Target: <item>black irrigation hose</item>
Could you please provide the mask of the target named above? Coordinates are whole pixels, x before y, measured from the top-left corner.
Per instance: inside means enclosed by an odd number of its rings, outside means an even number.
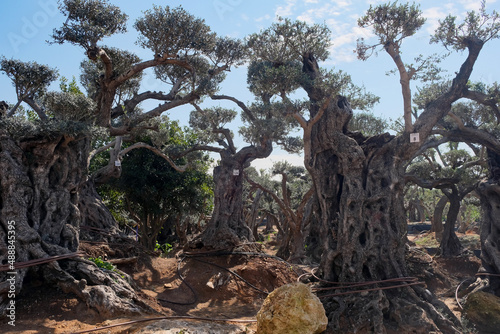
[[[267,295],[270,293],[260,289],[249,282],[238,274],[224,267],[210,262],[197,259],[197,257],[227,256],[228,255],[244,255],[251,256],[266,257],[276,259],[288,265],[294,272],[299,277],[298,273],[294,270],[292,265],[287,262],[279,257],[263,253],[253,252],[237,252],[233,251],[215,250],[217,251],[195,252],[186,252],[182,253],[178,262],[177,272],[182,282],[186,284],[191,291],[194,297],[194,301],[182,303],[183,302],[176,302],[169,300],[158,298],[156,299],[159,301],[179,305],[190,305],[195,304],[198,300],[198,295],[194,289],[185,279],[181,274],[180,269],[180,264],[187,258],[191,258],[197,261],[218,267],[229,272],[236,277],[237,277],[252,288],[258,291]]]
[[[214,266],[229,272],[230,273],[241,280],[249,286],[259,292],[263,293],[267,295],[270,293],[261,289],[260,289],[254,285],[249,282],[241,276],[235,272],[229,269],[219,265],[211,262],[205,261],[196,258],[192,258],[196,261]]]
[[[242,255],[262,257],[271,258],[278,260],[284,263],[292,269],[297,276],[300,276],[295,270],[292,264],[289,263],[283,259],[277,256],[271,255],[265,253],[253,252],[226,251],[220,250],[215,251],[199,252],[184,252],[181,256],[190,257],[207,257],[214,256],[237,255]]]
[[[15,262],[11,264],[0,265],[0,271],[10,271],[39,265],[49,263],[55,261],[73,258],[82,256],[84,254],[81,252],[76,252],[74,253],[70,253],[53,256],[25,261],[26,262]]]
[[[184,257],[183,257],[179,259],[177,267],[177,273],[180,278],[182,283],[187,284],[185,285],[189,288],[193,295],[194,299],[192,302],[177,302],[169,300],[158,298],[156,299],[159,301],[177,305],[184,305],[182,306],[190,305],[194,304],[198,302],[198,295],[195,290],[185,279],[182,275],[180,270],[180,266],[183,261],[184,261]]]
[[[379,287],[367,289],[351,291],[344,292],[338,293],[319,296],[317,297],[319,298],[334,297],[344,295],[359,293],[366,292],[382,290],[394,289],[396,288],[407,287],[417,285],[422,285],[426,283],[422,282],[416,282],[414,283],[403,284],[384,287]]]

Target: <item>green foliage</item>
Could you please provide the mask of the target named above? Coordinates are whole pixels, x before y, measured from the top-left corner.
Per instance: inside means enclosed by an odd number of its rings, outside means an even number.
[[[54,29],[52,37],[55,43],[61,44],[65,42],[69,42],[76,45],[80,45],[88,51],[95,49],[99,41],[116,33],[122,33],[126,31],[126,22],[128,17],[120,11],[119,7],[112,5],[106,0],[64,0],[60,4],[59,8],[64,15],[67,16],[67,20],[60,29]]]
[[[108,184],[105,184],[99,187],[98,192],[102,198],[103,202],[118,223],[123,226],[132,226],[136,224],[130,216],[130,214],[127,209],[125,194],[121,191],[113,187]],[[98,164],[100,163],[104,166],[106,159],[103,154],[98,157],[94,158],[93,162],[90,169],[95,170]]]
[[[318,24],[310,25],[305,22],[279,18],[278,22],[273,24],[268,28],[258,34],[253,34],[248,37],[248,44],[252,51],[252,57],[275,64],[285,64],[302,58],[311,56],[319,61],[323,61],[327,59],[329,55],[329,48],[331,44],[331,32],[327,26]]]
[[[438,248],[440,245],[438,241],[435,238],[433,233],[429,233],[419,238],[414,239],[415,244],[420,247],[427,248]]]
[[[215,107],[211,108],[206,108],[201,113],[198,109],[191,112],[189,122],[191,127],[192,127],[196,130],[200,130],[200,133],[198,137],[202,142],[207,143],[218,141],[221,135],[218,130],[223,128],[237,117],[237,113],[235,110],[221,107]]]
[[[18,60],[2,58],[0,60],[0,71],[4,72],[11,80],[16,90],[17,96],[20,101],[27,97],[31,98],[37,95],[41,95],[53,81],[57,80],[58,74],[57,70],[51,68],[45,65],[42,65],[35,62],[25,62]]]
[[[386,47],[389,43],[393,43],[399,46],[404,38],[414,35],[425,23],[425,19],[421,17],[422,13],[418,5],[412,4],[398,4],[396,0],[395,2],[375,6],[375,8],[371,4],[365,15],[358,19],[358,25],[364,28],[371,27],[378,38],[378,43],[372,46],[366,45],[363,39],[358,40],[357,53],[360,59],[365,60],[371,56],[371,52],[379,45]]]
[[[108,270],[112,271],[116,269],[116,267],[112,264],[109,262],[103,260],[101,256],[97,257],[99,258],[89,258],[89,260],[95,263],[99,268]]]
[[[191,168],[182,173],[175,170],[165,159],[146,149],[133,149],[122,160],[122,168],[121,177],[99,188],[99,192],[106,204],[120,221],[127,224],[132,220],[139,225],[140,238],[147,247],[154,249],[157,235],[167,220],[194,214],[208,213],[211,209],[212,187],[212,179],[206,172],[208,168],[208,157],[199,154],[175,160],[177,164],[183,165],[190,161]],[[177,122],[170,122],[165,119],[158,126],[158,132],[147,132],[136,139],[158,148],[169,155],[175,156],[177,150],[183,150],[192,144],[196,139],[190,131],[181,129]],[[90,169],[95,170],[107,163],[106,154],[101,154],[94,159]]]
[[[83,122],[92,122],[94,117],[96,106],[95,102],[81,94],[77,94],[70,92],[47,92],[45,95],[43,100],[48,112],[59,120],[63,120]]]
[[[256,95],[259,96],[264,93],[271,96],[280,94],[282,92],[292,92],[301,86],[299,84],[302,79],[302,64],[298,61],[291,61],[287,63],[280,64],[267,61],[255,61],[255,60],[250,63],[247,74],[247,81],[250,91]]]
[[[349,131],[357,131],[361,132],[364,136],[372,136],[376,135],[381,134],[388,130],[388,122],[384,119],[376,116],[371,113],[365,112],[358,113],[354,113],[353,117],[349,123]]]
[[[154,5],[152,9],[145,11],[144,16],[136,21],[134,27],[139,31],[140,35],[137,43],[142,47],[153,51],[155,55],[161,56],[166,55],[174,56],[178,55],[182,57],[186,54],[190,53],[203,52],[209,53],[215,47],[216,39],[216,35],[210,31],[210,27],[205,24],[204,20],[196,18],[180,7],[172,9],[168,6],[164,7]]]
[[[89,60],[83,60],[80,65],[81,71],[80,80],[89,97],[94,98],[98,93],[100,84],[99,82],[101,77],[104,73],[104,66],[102,62],[96,62]],[[135,64],[139,63],[142,60],[132,52],[112,47],[103,46],[102,48],[111,60],[113,65],[113,72],[110,79],[114,79],[125,73]],[[143,73],[139,72],[128,80],[120,85],[117,89],[116,96],[117,103],[120,104],[125,100],[131,98],[138,92],[143,75]]]
[[[460,51],[464,50],[469,46],[471,41],[478,40],[485,44],[488,40],[499,38],[500,26],[500,16],[495,10],[490,14],[487,13],[485,7],[485,2],[482,2],[482,6],[478,14],[474,11],[468,12],[465,20],[461,23],[456,22],[456,17],[450,15],[440,22],[440,26],[436,29],[435,34],[431,39],[431,43],[441,43],[445,48]]]
[[[89,260],[95,263],[97,267],[98,267],[103,270],[113,271],[114,272],[121,276],[123,279],[124,277],[124,275],[111,263],[104,260],[103,260],[101,256],[97,257],[99,258],[89,258]]]
[[[304,70],[304,66],[316,66],[316,61],[325,61],[328,57],[331,44],[330,31],[325,25],[310,25],[304,22],[281,19],[269,28],[257,34],[250,35],[247,40],[252,60],[249,67],[247,80],[250,90],[258,97],[264,101],[270,101],[273,96],[282,98],[285,105],[281,114],[301,113],[309,107],[306,102],[292,102],[287,95],[293,93],[301,87],[313,93],[319,97],[333,96],[340,94],[348,98],[353,108],[367,110],[378,102],[378,97],[366,93],[364,89],[353,84],[350,76],[341,71],[318,68],[314,76],[307,75]]]
[[[196,86],[196,93],[201,96],[215,94],[219,89],[219,84],[224,80],[226,76],[225,72],[218,72],[216,75],[213,71],[214,66],[207,58],[196,56],[190,56],[189,61],[190,69],[181,66],[161,65],[155,67],[154,71],[157,78],[162,81],[171,85],[179,85],[179,94],[187,94],[192,91],[192,88]]]
[[[302,148],[302,143],[301,139],[290,137],[289,135],[293,128],[297,125],[295,119],[290,115],[284,114],[284,110],[289,106],[280,102],[266,103],[257,102],[248,107],[252,114],[243,113],[241,118],[247,125],[239,128],[239,132],[246,142],[256,145],[266,139],[272,140],[279,144],[290,153],[298,153]]]
[[[101,128],[94,127],[90,124],[68,120],[54,120],[54,119],[45,121],[24,119],[19,117],[0,118],[0,127],[4,128],[14,139],[26,139],[32,137],[59,138],[62,134],[76,138],[91,137],[97,138],[103,136],[103,132]]]
[[[160,245],[156,240],[155,251],[156,251],[160,250],[163,254],[167,255],[173,250],[173,246],[171,244],[167,243]]]
[[[76,83],[76,79],[73,75],[72,81],[68,83],[68,79],[67,78],[63,76],[60,80],[60,84],[59,86],[62,92],[68,93],[72,93],[78,95],[83,95],[83,94],[78,86],[77,81]]]

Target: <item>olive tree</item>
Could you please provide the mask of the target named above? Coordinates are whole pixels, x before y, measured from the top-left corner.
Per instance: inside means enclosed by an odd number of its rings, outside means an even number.
[[[318,273],[325,280],[336,282],[369,282],[409,276],[405,255],[407,225],[404,204],[405,169],[432,133],[439,121],[449,113],[453,104],[461,98],[479,99],[480,94],[469,88],[468,83],[474,65],[484,44],[490,40],[498,37],[498,15],[489,16],[484,12],[468,14],[463,23],[457,23],[451,17],[444,20],[433,39],[447,48],[465,52],[465,59],[453,78],[449,87],[433,98],[416,118],[412,115],[410,79],[437,78],[436,58],[417,57],[415,65],[404,64],[401,48],[403,40],[412,36],[424,24],[419,6],[391,3],[370,8],[359,20],[359,26],[372,28],[377,40],[372,46],[360,41],[357,51],[360,59],[368,59],[371,50],[381,49],[393,59],[399,77],[403,99],[404,130],[398,135],[383,134],[367,137],[349,131],[349,123],[359,100],[341,96],[346,90],[339,75],[335,76],[320,67],[320,62],[328,58],[328,32],[318,26],[309,26],[303,23],[280,22],[254,38],[253,45],[258,59],[272,63],[271,69],[289,65],[288,74],[300,72],[296,85],[307,94],[306,115],[299,112],[293,114],[304,130],[305,165],[312,177],[319,205],[323,252]],[[330,319],[329,326],[332,332],[361,331],[384,333],[390,330],[425,332],[432,331],[457,332],[458,321],[444,305],[418,285],[408,285],[404,288],[383,290],[339,296],[327,292],[320,294]],[[278,93],[286,101],[288,92],[283,90]],[[409,140],[418,132],[421,141]],[[438,309],[442,309],[452,320],[447,320]]]
[[[138,131],[156,128],[153,120],[172,108],[191,103],[216,90],[224,72],[239,63],[244,51],[239,41],[216,36],[203,21],[185,12],[182,8],[154,7],[137,20],[134,27],[139,33],[138,45],[151,51],[151,59],[142,60],[132,54],[101,45],[102,38],[127,31],[127,15],[106,0],[65,0],[60,2],[60,10],[67,18],[64,24],[53,32],[52,43],[68,43],[83,48],[88,59],[83,66],[83,85],[88,91],[88,96],[67,92],[47,92],[47,87],[56,77],[56,70],[36,63],[2,59],[1,70],[12,80],[18,99],[11,109],[2,111],[0,131],[0,165],[3,171],[0,177],[0,237],[1,261],[6,260],[8,222],[16,222],[16,263],[78,251],[81,227],[86,225],[111,229],[117,227],[110,213],[101,203],[94,186],[120,175],[125,142],[133,143]],[[136,313],[148,310],[125,278],[113,273],[105,273],[85,259],[76,258],[63,263],[53,262],[40,266],[18,269],[15,286],[18,293],[27,275],[38,273],[47,283],[57,285],[65,291],[74,293],[103,314]],[[138,91],[138,81],[146,69],[158,69],[154,76],[164,84],[165,92]],[[109,150],[109,160],[106,166],[89,176],[88,169],[92,157],[104,150]],[[21,103],[27,103],[39,117],[28,123],[13,115]],[[2,285],[0,289],[0,311],[4,311],[8,301],[7,294],[9,287]],[[139,112],[144,101],[158,101],[158,106]],[[92,140],[98,138],[105,144],[100,148],[92,148]],[[168,158],[161,150],[161,146],[148,148]],[[0,279],[5,280],[6,272],[0,272]],[[134,147],[146,147],[143,142]]]
[[[300,140],[289,136],[290,129],[294,121],[283,116],[282,112],[285,107],[281,104],[272,101],[262,94],[253,104],[247,105],[233,97],[221,95],[214,95],[211,99],[220,100],[228,100],[236,103],[241,110],[245,126],[240,129],[240,133],[248,145],[238,149],[233,141],[233,133],[225,126],[238,115],[235,110],[220,107],[202,108],[195,104],[195,109],[191,114],[190,123],[193,128],[198,130],[200,142],[192,150],[205,150],[220,154],[220,160],[213,173],[214,183],[214,210],[206,228],[193,244],[196,247],[222,248],[235,246],[244,241],[254,241],[253,232],[245,222],[243,197],[244,191],[244,169],[250,166],[251,161],[268,157],[272,153],[273,143],[277,143],[291,152],[300,148]],[[212,145],[217,142],[217,146]]]
[[[435,221],[435,225],[441,224],[441,230],[439,239],[441,243],[440,247],[441,255],[447,257],[459,255],[462,252],[463,248],[455,232],[456,223],[460,213],[461,203],[465,197],[475,190],[480,179],[484,177],[483,168],[486,164],[486,160],[480,156],[475,157],[470,155],[467,151],[460,149],[455,145],[451,145],[450,151],[440,154],[439,155],[442,165],[430,154],[423,154],[429,159],[422,159],[421,161],[412,163],[407,170],[406,181],[410,183],[414,183],[424,188],[431,189],[440,189],[447,200],[450,204],[447,214],[443,232],[441,220]],[[439,213],[435,218],[439,219],[443,213]],[[437,207],[444,209],[444,206],[437,205]],[[438,149],[430,152],[441,152]]]
[[[280,231],[282,235],[278,236],[282,238],[279,248],[277,252],[277,256],[284,258],[291,262],[299,263],[305,260],[305,245],[304,243],[306,226],[310,223],[311,212],[314,190],[304,167],[293,166],[286,162],[275,163],[271,171],[271,175],[281,175],[281,182],[274,181],[276,187],[267,186],[247,176],[246,179],[251,185],[267,194],[277,203],[285,218],[281,225]]]

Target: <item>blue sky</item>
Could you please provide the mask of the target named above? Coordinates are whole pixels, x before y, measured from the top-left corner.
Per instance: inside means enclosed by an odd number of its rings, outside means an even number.
[[[358,27],[356,21],[370,6],[388,2],[373,0],[360,1],[340,0],[327,1],[323,0],[254,0],[250,1],[236,0],[161,0],[123,1],[109,1],[119,6],[129,17],[129,33],[107,39],[104,43],[134,52],[144,59],[151,59],[151,52],[135,45],[136,34],[132,26],[137,18],[154,4],[175,7],[180,5],[191,14],[203,19],[217,34],[240,38],[266,28],[279,16],[302,20],[311,23],[326,23],[332,31],[331,57],[323,65],[347,72],[356,84],[365,86],[367,90],[381,97],[381,101],[373,110],[374,115],[395,119],[402,115],[402,97],[398,79],[395,75],[385,76],[394,66],[388,55],[382,52],[364,62],[357,59],[353,52],[357,38],[362,37],[369,40],[373,35],[369,32]],[[66,77],[79,76],[79,64],[84,58],[83,50],[73,45],[50,45],[46,43],[53,29],[60,26],[65,19],[57,9],[57,0],[3,0],[0,21],[0,55],[25,61],[34,61],[58,68],[61,75]],[[403,60],[409,63],[420,54],[444,53],[443,49],[436,44],[430,45],[429,38],[438,24],[438,20],[445,18],[448,13],[462,18],[467,10],[479,10],[480,0],[436,1],[425,0],[419,2],[427,21],[424,27],[414,36],[403,43]],[[485,46],[476,65],[472,79],[489,84],[499,80],[500,72],[499,60],[500,50],[500,40],[492,40]],[[234,96],[244,102],[253,99],[246,89],[245,68],[238,68],[230,73],[221,93]],[[15,102],[14,90],[6,76],[0,73],[0,100]],[[466,54],[453,54],[442,66],[452,74],[457,71]],[[151,79],[145,79],[144,90],[162,90],[161,84]],[[169,114],[172,119],[186,120],[189,110],[174,110]],[[500,1],[486,0],[486,9],[500,11]],[[273,160],[281,160],[283,152],[275,150]],[[293,163],[300,163],[301,157],[288,157]],[[412,87],[414,92],[419,84],[415,82]]]

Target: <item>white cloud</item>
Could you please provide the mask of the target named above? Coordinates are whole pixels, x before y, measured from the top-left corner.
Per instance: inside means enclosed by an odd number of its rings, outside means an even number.
[[[255,21],[255,22],[259,22],[268,21],[272,19],[272,17],[268,14],[265,15],[261,17],[256,18]]]
[[[334,31],[332,41],[333,45],[330,49],[330,61],[326,61],[329,63],[332,63],[332,65],[337,65],[340,63],[347,63],[352,62],[357,60],[357,55],[355,52],[357,39],[362,38],[369,39],[375,35],[368,29],[361,28],[357,26],[352,27],[346,23],[342,26],[337,28],[337,32]]]
[[[450,14],[450,11],[453,11],[453,9],[448,7],[449,8],[431,7],[433,8],[428,8],[424,10],[423,11],[423,17],[427,18],[426,22],[425,29],[428,34],[434,34],[435,30],[438,28],[439,24],[439,20],[442,20],[446,18],[446,16]]]
[[[257,159],[251,162],[251,166],[255,168],[259,171],[261,169],[267,170],[272,168],[274,163],[277,162],[287,161],[294,166],[304,166],[304,157],[294,154],[273,154],[265,159]]]
[[[282,6],[278,6],[275,12],[276,16],[284,17],[291,16],[296,8],[297,4],[297,0],[286,0],[286,5]]]
[[[473,0],[459,0],[458,2],[463,6],[465,10],[469,11],[473,10],[477,11],[479,10],[481,5],[481,1]],[[488,1],[487,3],[489,3]]]

